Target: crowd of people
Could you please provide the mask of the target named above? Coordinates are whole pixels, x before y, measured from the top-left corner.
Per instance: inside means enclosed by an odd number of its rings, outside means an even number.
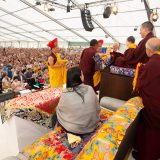
[[[50,53],[51,52],[49,48],[43,48],[39,49],[31,48],[0,48],[0,56],[1,54],[0,63],[0,79],[2,83],[2,89],[5,90],[10,89],[16,91],[16,92],[21,90],[28,89],[38,89],[42,87],[44,85],[49,85],[49,79],[48,68],[47,59]],[[64,59],[68,59],[67,68],[68,69],[79,64],[80,54],[81,50],[80,49],[76,49],[76,50],[72,48],[64,49],[63,48],[58,50],[63,60]]]

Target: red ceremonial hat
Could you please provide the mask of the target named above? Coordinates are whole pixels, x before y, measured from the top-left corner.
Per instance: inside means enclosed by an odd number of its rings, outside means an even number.
[[[51,41],[46,45],[51,48],[55,48],[57,43],[58,43],[58,39],[56,37],[55,39]]]
[[[103,40],[99,40],[98,43],[100,43],[102,46],[104,42]]]

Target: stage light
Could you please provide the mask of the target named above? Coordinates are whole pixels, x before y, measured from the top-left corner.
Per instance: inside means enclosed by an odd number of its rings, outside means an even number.
[[[51,7],[52,8],[48,8],[48,11],[55,11],[55,8]]]
[[[107,6],[104,11],[103,16],[103,18],[109,18],[111,14],[111,7],[109,6]]]
[[[156,22],[158,20],[159,16],[157,12],[156,10],[156,12],[152,12],[150,17],[153,22]]]
[[[67,13],[70,12],[71,8],[70,4],[70,0],[68,0],[67,9]]]
[[[134,31],[137,31],[138,30],[138,26],[135,26],[134,29]]]
[[[91,32],[94,28],[93,24],[92,23],[91,13],[90,10],[86,9],[82,10],[81,11],[81,15],[82,23],[84,27],[84,28],[86,31],[90,31]]]
[[[36,5],[41,5],[41,2],[38,0],[36,0],[36,4],[35,2]]]
[[[112,13],[115,15],[117,15],[118,11],[118,6],[115,5],[115,3],[112,7]]]

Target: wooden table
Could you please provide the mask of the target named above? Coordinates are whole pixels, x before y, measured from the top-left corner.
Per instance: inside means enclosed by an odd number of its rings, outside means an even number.
[[[131,77],[123,76],[110,73],[110,69],[109,68],[105,68],[105,69],[101,71],[101,77],[100,94],[100,100],[103,97],[107,96],[109,97],[116,98],[121,100],[125,100],[125,101],[133,97],[132,90],[132,86],[133,78]]]

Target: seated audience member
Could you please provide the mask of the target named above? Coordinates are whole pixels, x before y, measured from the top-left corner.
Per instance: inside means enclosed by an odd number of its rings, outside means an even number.
[[[146,42],[146,52],[149,58],[149,60],[145,65],[141,65],[139,68],[139,73],[137,81],[137,85],[136,87],[139,93],[143,100],[144,108],[141,110],[140,119],[135,147],[135,149],[139,152],[134,152],[134,156],[135,156],[137,160],[156,160],[160,159],[160,39],[154,38],[152,38]]]
[[[96,125],[99,121],[99,115],[100,109],[98,100],[96,95],[92,87],[87,85],[82,84],[83,79],[83,75],[81,75],[81,70],[77,67],[75,67],[70,69],[67,72],[67,89],[63,92],[59,103],[56,110],[57,118],[59,123],[67,132],[79,135],[88,133],[93,132],[96,127]]]
[[[21,83],[18,79],[18,77],[14,77],[13,81],[11,85],[12,88],[14,92],[18,92],[24,89],[24,83]]]
[[[153,37],[153,33],[152,32],[154,27],[152,23],[149,21],[142,23],[140,30],[141,37],[143,38],[138,45],[137,48],[134,49],[127,53],[127,55],[122,55],[117,64],[117,66],[123,67],[136,68],[136,66],[139,62],[141,63],[145,63],[149,60],[148,59],[146,52],[145,45],[148,40]],[[129,60],[128,58],[129,56]]]
[[[45,85],[49,85],[49,76],[48,69],[46,69],[45,68],[44,73],[42,76],[43,80],[44,78],[44,83]]]
[[[24,74],[23,75],[22,71],[19,71],[18,74],[18,82],[19,80],[22,84],[22,82],[26,82],[26,78]]]
[[[13,74],[11,70],[11,67],[9,67],[8,70],[8,76],[11,80],[13,75]]]
[[[11,88],[11,80],[8,76],[7,73],[4,73],[4,78],[2,80],[2,87],[3,89],[7,89]]]
[[[33,87],[35,84],[35,77],[33,77],[33,73],[31,68],[28,68],[28,70],[25,75],[27,83],[28,83],[31,88],[35,88]]]
[[[117,54],[115,58],[113,54],[113,59],[114,65],[121,67],[125,66],[125,64],[127,65],[126,62],[130,60],[133,56],[133,54],[132,56],[133,52],[137,46],[136,46],[135,42],[135,38],[132,36],[131,36],[127,38],[126,43],[128,49],[123,53],[125,54],[119,54],[118,52],[118,56]],[[130,67],[130,66],[126,66],[129,67]]]

